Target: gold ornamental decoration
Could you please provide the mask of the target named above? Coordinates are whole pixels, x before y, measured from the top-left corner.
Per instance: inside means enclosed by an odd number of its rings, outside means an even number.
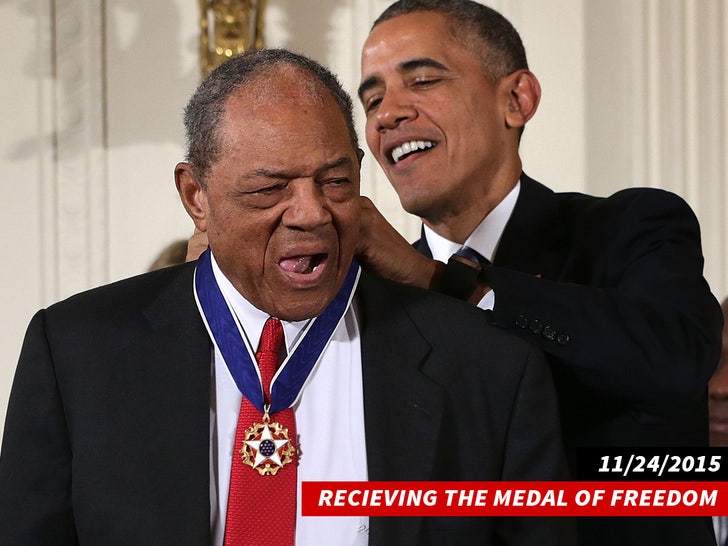
[[[266,412],[261,423],[255,423],[245,431],[243,445],[239,451],[244,463],[257,471],[263,476],[276,474],[278,470],[287,464],[293,462],[296,449],[288,434],[288,429],[276,422],[271,422]]]
[[[260,49],[264,47],[263,31],[264,23],[265,0],[198,0],[200,11],[200,46],[201,70],[203,78],[217,66],[234,55],[250,50]]]

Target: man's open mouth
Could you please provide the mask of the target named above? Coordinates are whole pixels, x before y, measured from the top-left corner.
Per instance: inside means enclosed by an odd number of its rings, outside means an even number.
[[[296,256],[285,258],[280,261],[280,266],[283,271],[300,274],[309,274],[315,272],[320,265],[326,261],[327,254],[322,253],[320,254]]]

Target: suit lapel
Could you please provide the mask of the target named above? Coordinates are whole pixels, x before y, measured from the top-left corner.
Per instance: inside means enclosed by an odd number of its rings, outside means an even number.
[[[494,260],[494,265],[552,279],[557,278],[563,267],[565,242],[568,232],[559,215],[554,192],[548,188],[522,174],[520,192],[516,205],[503,233]]]
[[[166,381],[162,396],[153,392],[146,393],[150,404],[150,415],[159,415],[165,430],[158,432],[164,439],[157,447],[169,456],[165,457],[163,475],[169,483],[161,483],[159,474],[150,477],[157,491],[151,492],[151,496],[164,495],[168,487],[172,495],[169,503],[174,506],[174,512],[167,515],[174,519],[163,523],[169,529],[183,529],[180,543],[194,542],[201,544],[209,544],[210,528],[210,469],[209,464],[210,442],[210,399],[211,345],[194,300],[193,291],[193,263],[180,268],[180,273],[159,295],[147,309],[145,315],[151,326],[155,358],[155,375],[158,381]]]
[[[373,481],[431,480],[438,441],[443,408],[443,395],[439,387],[427,377],[426,372],[430,346],[422,337],[411,319],[403,310],[399,298],[369,277],[363,275],[358,289],[362,351],[366,442],[369,479]],[[399,518],[395,524],[374,517],[371,524],[370,537],[372,545],[379,543],[416,544],[421,518]]]

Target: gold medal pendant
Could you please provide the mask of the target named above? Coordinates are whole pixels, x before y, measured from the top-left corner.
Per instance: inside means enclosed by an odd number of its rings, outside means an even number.
[[[293,461],[295,453],[295,447],[288,436],[288,429],[276,422],[271,423],[267,410],[264,414],[262,423],[255,423],[245,431],[243,445],[239,452],[242,456],[243,462],[256,470],[262,475],[275,475],[280,468]]]

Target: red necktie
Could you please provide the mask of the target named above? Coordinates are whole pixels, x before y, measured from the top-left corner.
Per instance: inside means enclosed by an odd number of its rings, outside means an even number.
[[[231,471],[225,531],[224,546],[236,546],[269,544],[279,546],[293,545],[295,539],[297,467],[295,416],[291,408],[270,415],[270,425],[277,423],[288,430],[289,444],[281,445],[280,436],[274,434],[272,440],[267,433],[257,434],[253,442],[245,442],[253,437],[245,433],[254,425],[264,424],[264,415],[243,396],[236,432]],[[284,339],[282,326],[278,319],[269,318],[264,325],[256,357],[261,375],[265,404],[270,404],[270,384],[279,362],[278,353]],[[276,462],[281,460],[279,449],[289,449],[293,444],[292,461],[277,469],[274,475],[261,475],[258,469],[268,466],[277,467]],[[251,447],[246,448],[246,455],[241,454],[240,449],[252,443]],[[250,463],[259,465],[254,469]]]

